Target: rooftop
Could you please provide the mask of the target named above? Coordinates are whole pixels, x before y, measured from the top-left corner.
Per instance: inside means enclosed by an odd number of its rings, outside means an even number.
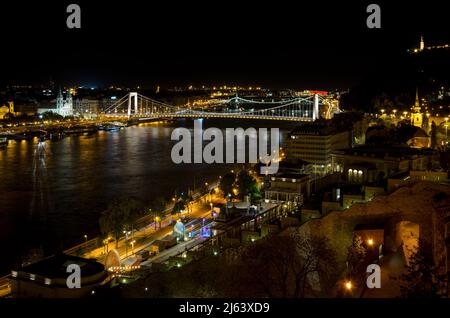
[[[67,276],[66,269],[69,264],[76,264],[80,266],[82,275],[85,276],[91,276],[104,271],[104,266],[96,261],[91,259],[87,259],[70,255],[59,253],[32,264],[26,266],[21,268],[19,271],[46,277],[49,278],[59,278]]]
[[[418,149],[405,146],[390,146],[386,145],[382,146],[380,145],[375,147],[371,145],[365,145],[357,147],[351,149],[341,150],[335,151],[336,154],[343,154],[348,155],[381,158],[391,157],[396,158],[410,158],[414,156],[419,156],[423,155],[428,152],[425,150]]]
[[[300,179],[308,176],[309,175],[298,173],[292,173],[286,172],[282,172],[271,176],[273,178],[279,178],[296,179]]]

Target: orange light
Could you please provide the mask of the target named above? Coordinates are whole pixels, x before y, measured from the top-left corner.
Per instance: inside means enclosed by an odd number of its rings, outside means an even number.
[[[347,290],[351,290],[352,289],[352,285],[351,281],[347,281],[345,284],[345,286]]]

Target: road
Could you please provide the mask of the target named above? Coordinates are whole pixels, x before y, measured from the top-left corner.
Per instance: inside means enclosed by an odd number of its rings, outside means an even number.
[[[125,237],[120,239],[116,249],[116,243],[114,242],[109,243],[107,248],[103,247],[97,248],[81,255],[86,258],[94,258],[103,263],[108,251],[115,248],[119,253],[121,259],[123,260],[137,252],[149,246],[155,240],[161,239],[167,235],[172,233],[173,228],[172,224],[178,219],[178,216],[168,216],[161,221],[161,228],[158,227],[155,231],[155,225],[152,223],[134,232],[129,238],[126,245],[125,242]],[[192,205],[192,211],[189,213],[184,213],[183,216],[191,219],[198,218],[209,217],[211,214],[210,205],[207,203],[202,203],[201,201]],[[218,201],[220,199],[213,196],[212,201]],[[130,242],[135,241],[133,248]]]

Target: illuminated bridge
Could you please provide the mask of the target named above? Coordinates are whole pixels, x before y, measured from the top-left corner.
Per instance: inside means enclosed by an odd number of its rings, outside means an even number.
[[[319,104],[325,104],[322,97],[317,94],[309,96],[305,98],[301,97],[275,101],[257,100],[251,100],[243,98],[237,96],[226,100],[219,100],[212,105],[208,105],[208,109],[213,109],[222,108],[222,111],[212,110],[201,110],[180,106],[176,106],[152,99],[135,92],[131,92],[118,100],[104,111],[104,116],[135,118],[140,120],[155,119],[178,118],[220,118],[243,119],[279,120],[298,121],[313,121],[319,118]],[[245,109],[238,106],[245,105]]]

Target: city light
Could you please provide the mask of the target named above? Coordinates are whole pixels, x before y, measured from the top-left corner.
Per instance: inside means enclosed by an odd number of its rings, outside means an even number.
[[[352,283],[351,281],[347,281],[345,284],[345,288],[349,291],[351,291],[353,286],[352,287]]]

